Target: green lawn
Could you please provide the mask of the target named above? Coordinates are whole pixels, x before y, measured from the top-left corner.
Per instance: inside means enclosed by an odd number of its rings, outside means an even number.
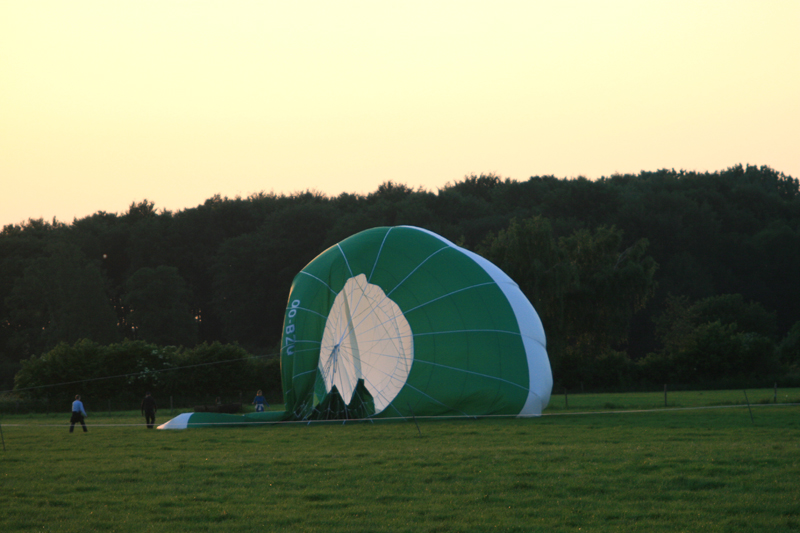
[[[668,394],[668,410],[661,394],[570,395],[567,410],[562,396],[555,396],[545,416],[533,419],[428,420],[405,422],[265,426],[167,431],[146,430],[138,413],[91,413],[88,434],[67,432],[68,415],[5,416],[1,421],[6,451],[0,451],[0,531],[151,531],[155,532],[212,531],[428,532],[547,531],[800,531],[800,406],[771,404],[773,391],[746,391],[752,405],[752,421],[747,406],[715,407],[745,400],[743,391]],[[779,391],[779,402],[798,402],[800,390]],[[160,412],[158,423],[166,421],[168,413]]]

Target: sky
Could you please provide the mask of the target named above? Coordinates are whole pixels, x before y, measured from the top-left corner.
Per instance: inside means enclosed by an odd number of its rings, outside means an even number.
[[[715,172],[739,164],[763,165],[800,179],[800,0],[652,1],[469,1],[406,0],[334,1],[172,1],[0,0],[0,226],[41,218],[69,223],[97,212],[125,213],[131,203],[149,199],[160,211],[193,208],[214,195],[246,197],[257,192],[288,194],[310,190],[337,197],[340,193],[369,194],[388,181],[433,191],[472,175],[488,174],[523,181],[532,176],[598,177],[668,168]]]

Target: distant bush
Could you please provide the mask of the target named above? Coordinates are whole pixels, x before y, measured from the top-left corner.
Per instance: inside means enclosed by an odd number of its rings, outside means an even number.
[[[104,346],[85,339],[72,344],[62,343],[48,352],[21,362],[21,368],[15,377],[15,394],[22,399],[65,402],[79,394],[88,398],[133,404],[148,391],[160,397],[173,396],[199,399],[219,396],[236,397],[253,395],[260,388],[273,402],[281,399],[279,358],[255,357],[236,344],[204,343],[190,349],[171,346],[159,346],[141,341],[125,341]]]

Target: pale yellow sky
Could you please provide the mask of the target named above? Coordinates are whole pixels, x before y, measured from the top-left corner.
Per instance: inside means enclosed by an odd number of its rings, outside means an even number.
[[[520,181],[534,175],[590,178],[664,168],[717,171],[736,164],[766,165],[800,178],[800,1],[444,1],[84,1],[0,0],[0,226],[40,217],[68,222],[100,211],[124,213],[131,202],[149,198],[159,208],[177,210],[198,205],[215,193],[230,197],[258,192],[292,193],[310,188],[334,196],[342,192],[369,193],[388,180],[433,190],[470,174],[493,173]]]

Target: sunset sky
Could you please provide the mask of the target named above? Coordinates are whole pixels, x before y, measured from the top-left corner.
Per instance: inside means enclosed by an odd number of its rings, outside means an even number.
[[[434,191],[469,174],[492,173],[519,181],[540,175],[591,178],[667,168],[715,172],[737,164],[765,165],[800,179],[800,1],[467,1],[72,1],[0,0],[0,226],[40,217],[68,222],[100,211],[124,213],[132,202],[148,199],[159,209],[178,210],[196,206],[216,193],[230,197],[263,191],[288,194],[308,189],[335,196],[343,192],[367,194],[388,180]]]

